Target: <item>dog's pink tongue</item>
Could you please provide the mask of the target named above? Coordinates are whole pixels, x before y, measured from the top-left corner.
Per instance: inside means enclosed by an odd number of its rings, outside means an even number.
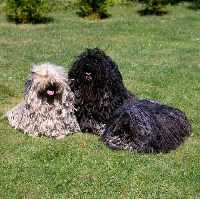
[[[54,95],[54,91],[52,90],[47,90],[47,94],[51,96]]]

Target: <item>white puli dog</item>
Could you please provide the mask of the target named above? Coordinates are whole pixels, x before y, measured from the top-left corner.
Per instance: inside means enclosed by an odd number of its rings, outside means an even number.
[[[24,97],[23,101],[11,110],[6,113],[8,119],[11,126],[12,126],[16,129],[20,129],[26,134],[33,136],[41,136],[54,137],[58,139],[65,137],[67,135],[80,130],[78,123],[74,114],[74,96],[69,86],[68,85],[68,81],[64,67],[54,65],[50,63],[43,63],[39,65],[31,65],[31,72],[28,78],[25,83]]]

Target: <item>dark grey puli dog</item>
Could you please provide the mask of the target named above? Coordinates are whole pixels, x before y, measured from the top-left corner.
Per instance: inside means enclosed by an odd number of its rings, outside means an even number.
[[[69,85],[71,89],[75,96],[75,114],[79,123],[80,127],[83,132],[92,132],[96,134],[100,134],[104,132],[105,128],[105,125],[109,118],[111,113],[121,104],[126,100],[135,96],[125,88],[122,81],[122,77],[119,71],[117,66],[113,60],[102,51],[97,48],[93,49],[86,49],[77,59],[70,70],[68,75],[69,79]]]
[[[190,131],[192,130],[191,125],[186,117],[183,112],[177,109],[163,104],[159,102],[146,99],[132,99],[128,100],[116,109],[111,116],[105,131],[101,136],[102,141],[108,145],[113,149],[124,149],[132,151],[135,150],[140,153],[151,153],[168,152],[174,149],[180,145],[184,140],[185,136],[188,136]]]

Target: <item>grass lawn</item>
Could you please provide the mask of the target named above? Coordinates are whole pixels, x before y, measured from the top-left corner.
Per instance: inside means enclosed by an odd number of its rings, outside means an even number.
[[[149,154],[143,155],[126,151],[113,151],[102,143],[96,135],[85,133],[75,133],[61,140],[57,140],[43,137],[39,138],[29,137],[11,127],[6,119],[0,119],[0,198],[7,199],[54,199],[64,199],[68,198],[75,199],[97,198],[148,199],[154,198],[179,199],[200,199],[200,129],[199,125],[200,115],[200,12],[188,9],[187,4],[180,4],[174,7],[166,7],[167,14],[161,17],[153,16],[138,16],[137,11],[143,8],[138,3],[128,6],[116,6],[109,9],[113,17],[100,21],[87,21],[78,17],[75,10],[58,11],[50,14],[54,19],[53,23],[46,24],[30,25],[26,24],[18,25],[6,22],[4,12],[0,12],[0,117],[23,99],[24,82],[28,75],[31,63],[48,62],[63,66],[68,70],[77,57],[82,52],[87,48],[99,47],[117,63],[125,85],[140,98],[149,98],[157,100],[180,109],[185,113],[192,124],[193,130],[191,134],[180,147],[170,153],[153,155]]]

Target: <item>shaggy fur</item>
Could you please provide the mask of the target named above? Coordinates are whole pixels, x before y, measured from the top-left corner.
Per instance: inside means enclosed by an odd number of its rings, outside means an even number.
[[[31,72],[25,84],[24,96],[24,100],[6,114],[8,118],[10,125],[16,129],[20,129],[26,134],[33,136],[43,136],[61,138],[76,131],[80,130],[78,123],[74,114],[74,96],[68,84],[66,75],[64,67],[56,66],[49,63],[44,63],[40,65],[33,65],[31,68]]]
[[[147,99],[136,100],[130,99],[132,100],[128,100],[114,111],[107,125],[104,133],[101,137],[102,140],[113,149],[119,149],[136,150],[140,153],[151,153],[168,152],[173,149],[179,146],[184,140],[185,136],[188,136],[190,131],[192,130],[191,126],[185,115],[179,110],[156,101],[154,101]]]
[[[101,134],[105,129],[105,124],[109,118],[111,113],[115,110],[117,106],[123,103],[123,101],[129,98],[135,97],[135,95],[126,90],[124,86],[122,81],[122,77],[118,69],[116,64],[102,51],[97,48],[93,49],[88,49],[81,54],[75,62],[69,72],[69,78],[70,82],[69,85],[74,93],[75,95],[75,105],[76,111],[75,113],[81,129],[84,132],[92,132],[96,134]]]

